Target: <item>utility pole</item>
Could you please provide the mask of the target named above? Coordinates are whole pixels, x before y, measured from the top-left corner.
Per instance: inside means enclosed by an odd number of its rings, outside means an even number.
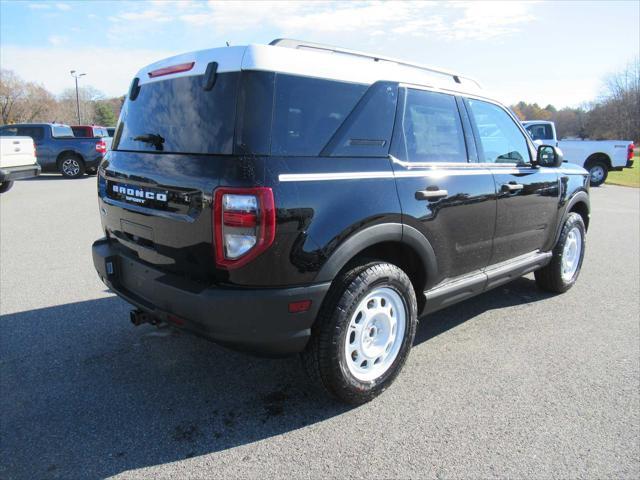
[[[79,97],[78,82],[78,78],[86,75],[86,73],[77,74],[75,69],[70,71],[72,77],[75,79],[76,98],[78,125],[82,124],[81,123],[80,111],[79,104]]]

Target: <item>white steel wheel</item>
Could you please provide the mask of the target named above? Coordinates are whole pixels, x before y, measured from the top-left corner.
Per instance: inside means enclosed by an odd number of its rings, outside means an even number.
[[[590,170],[590,179],[592,183],[597,184],[601,184],[605,176],[605,167],[599,164],[595,164],[597,165],[592,166]]]
[[[571,281],[575,274],[580,263],[582,248],[582,233],[576,226],[568,232],[564,246],[562,256],[561,274],[562,278],[565,282]]]
[[[407,319],[406,307],[399,293],[389,287],[381,287],[373,290],[361,301],[351,317],[345,338],[344,351],[347,365],[350,373],[357,379],[361,381],[372,381],[382,376],[391,366],[397,357],[404,339]]]

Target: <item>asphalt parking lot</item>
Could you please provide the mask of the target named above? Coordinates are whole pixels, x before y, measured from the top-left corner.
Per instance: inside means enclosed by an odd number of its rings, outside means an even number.
[[[462,477],[561,478],[595,477],[636,478],[640,477],[640,237],[640,190],[610,186],[592,189],[592,217],[584,266],[578,284],[564,296],[552,296],[536,290],[532,275],[421,320],[411,357],[394,386],[374,402],[358,408],[343,407],[311,391],[297,359],[266,360],[244,356],[195,337],[149,326],[133,327],[128,320],[129,306],[107,291],[94,272],[89,247],[100,234],[94,177],[74,180],[46,176],[18,183],[0,201],[0,479],[80,478],[273,477],[286,478],[458,478]]]

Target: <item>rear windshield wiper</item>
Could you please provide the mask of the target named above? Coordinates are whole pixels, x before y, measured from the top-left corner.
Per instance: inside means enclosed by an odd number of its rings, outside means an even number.
[[[165,141],[163,137],[158,134],[145,134],[134,137],[133,141],[139,141],[150,144],[154,146],[156,150],[161,151],[163,150],[163,145]]]

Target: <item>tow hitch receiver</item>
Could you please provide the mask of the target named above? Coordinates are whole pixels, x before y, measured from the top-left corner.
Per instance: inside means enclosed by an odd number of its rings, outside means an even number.
[[[136,309],[130,311],[130,319],[133,325],[138,326],[147,323],[154,325],[158,325],[161,321],[157,318],[141,310]]]

